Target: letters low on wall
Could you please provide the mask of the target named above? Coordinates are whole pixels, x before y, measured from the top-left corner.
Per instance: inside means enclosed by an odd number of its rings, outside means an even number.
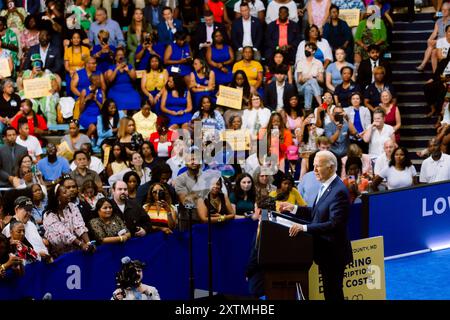
[[[369,195],[366,200],[369,214],[368,221],[368,233],[369,237],[378,236],[384,236],[385,253],[386,257],[428,249],[450,246],[450,182],[443,182],[398,190],[378,193]]]

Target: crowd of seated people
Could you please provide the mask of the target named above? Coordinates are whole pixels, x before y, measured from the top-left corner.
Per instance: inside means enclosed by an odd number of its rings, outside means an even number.
[[[161,231],[167,234],[186,229],[188,207],[193,206],[193,223],[223,223],[232,219],[258,218],[255,204],[265,196],[301,206],[312,206],[321,184],[314,177],[314,157],[318,151],[329,150],[339,159],[337,172],[348,187],[351,201],[358,201],[362,193],[450,179],[450,173],[434,175],[435,169],[449,164],[446,149],[450,135],[450,98],[444,96],[443,118],[438,136],[423,153],[431,155],[419,180],[400,137],[401,120],[389,61],[383,58],[389,50],[389,37],[393,22],[389,8],[381,1],[310,0],[302,5],[295,0],[274,0],[270,2],[243,0],[230,4],[220,0],[207,0],[203,5],[188,1],[179,6],[156,1],[121,1],[117,9],[112,1],[86,0],[78,1],[48,0],[40,6],[16,7],[24,19],[0,16],[1,56],[9,67],[9,75],[1,75],[0,128],[3,144],[0,148],[0,185],[12,189],[4,193],[0,224],[9,253],[1,253],[0,279],[10,270],[22,273],[14,252],[23,252],[25,261],[49,260],[76,249],[95,255],[95,244],[124,243],[130,239]],[[339,16],[339,9],[360,9],[361,21],[353,31]],[[442,91],[439,73],[429,85],[429,99]],[[29,81],[47,85],[45,90],[30,92]],[[47,141],[50,130],[57,140]],[[372,23],[382,27],[373,31]]]

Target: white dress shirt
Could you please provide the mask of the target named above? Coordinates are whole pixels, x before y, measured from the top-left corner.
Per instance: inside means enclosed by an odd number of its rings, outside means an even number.
[[[372,82],[376,81],[375,80],[373,71],[374,69],[374,68],[379,66],[379,60],[372,60],[371,58],[369,59],[370,61],[372,73]]]
[[[285,82],[283,82],[280,86],[278,82],[276,82],[277,101],[277,110],[281,109],[284,107],[284,103],[283,98],[285,86]]]
[[[249,20],[242,19],[243,25],[243,38],[242,47],[250,46],[253,47],[253,44],[251,34],[251,18],[247,19]]]
[[[46,59],[50,45],[50,43],[45,50],[44,50],[41,45],[39,48],[40,52],[40,56],[44,66],[45,68],[46,60]]]
[[[212,35],[214,31],[214,25],[211,26],[207,26],[206,24],[206,41],[211,43],[213,42],[212,37]]]

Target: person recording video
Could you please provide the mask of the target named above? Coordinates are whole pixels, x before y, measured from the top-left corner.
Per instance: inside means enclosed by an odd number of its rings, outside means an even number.
[[[121,270],[116,275],[116,283],[117,289],[113,293],[112,300],[161,300],[158,290],[154,287],[142,283],[143,277],[143,269],[146,264],[138,260],[131,260],[128,256],[121,258]]]

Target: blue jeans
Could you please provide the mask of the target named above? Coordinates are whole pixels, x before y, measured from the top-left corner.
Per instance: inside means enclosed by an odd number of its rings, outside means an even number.
[[[304,84],[300,85],[299,83],[298,88],[299,94],[304,96],[305,102],[305,109],[310,109],[312,106],[312,101],[313,97],[321,96],[322,92],[322,89],[319,84],[316,78],[314,78],[307,80]]]

